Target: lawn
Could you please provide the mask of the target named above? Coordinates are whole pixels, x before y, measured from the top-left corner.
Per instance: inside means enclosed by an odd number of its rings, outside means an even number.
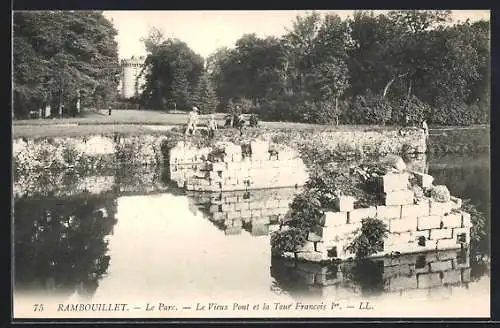
[[[13,121],[13,137],[27,137],[82,136],[92,134],[122,133],[128,135],[159,133],[172,127],[185,125],[187,120],[187,113],[174,114],[158,111],[136,110],[113,110],[110,117],[106,111],[90,112],[85,113],[83,117],[55,119],[34,119]],[[274,129],[315,129],[319,130],[330,129],[341,131],[393,130],[401,128],[396,126],[356,125],[344,125],[334,126],[314,124],[283,122],[259,122],[262,127]],[[457,142],[456,138],[462,136],[473,139],[479,131],[482,136],[479,144],[486,143],[485,137],[490,135],[484,131],[489,131],[489,126],[475,126],[467,128],[453,127],[430,127],[431,139],[441,142]],[[224,126],[224,114],[218,112],[216,116],[219,126]],[[206,115],[200,117],[200,125],[204,125],[208,119]]]

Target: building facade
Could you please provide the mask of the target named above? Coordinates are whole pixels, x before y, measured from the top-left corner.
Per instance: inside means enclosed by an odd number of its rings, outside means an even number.
[[[144,66],[145,58],[144,56],[137,57],[133,55],[130,59],[121,59],[121,82],[120,93],[123,98],[129,98],[138,96],[140,94],[145,83],[145,75],[143,71]]]

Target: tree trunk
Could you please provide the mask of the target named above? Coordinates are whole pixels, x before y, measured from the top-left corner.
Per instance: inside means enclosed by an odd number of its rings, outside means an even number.
[[[412,89],[412,80],[410,80],[409,83],[408,89],[407,98],[410,98]]]
[[[383,92],[382,98],[385,99],[386,96],[389,88],[393,83],[395,81],[396,77],[394,76],[386,85]]]
[[[338,110],[338,97],[339,96],[335,97],[335,112],[336,126],[338,126],[338,115],[339,117]]]

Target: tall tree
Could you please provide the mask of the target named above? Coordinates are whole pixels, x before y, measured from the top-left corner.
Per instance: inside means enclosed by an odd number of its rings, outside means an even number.
[[[204,70],[204,61],[202,57],[192,51],[187,44],[177,39],[168,39],[160,45],[154,48],[145,60],[146,81],[141,99],[144,103],[157,109],[165,109],[168,101],[176,104],[177,109],[187,110],[192,105],[194,91]]]
[[[117,33],[111,22],[106,19],[101,12],[93,11],[54,11],[34,12],[14,12],[14,36],[13,40],[14,52],[14,111],[19,116],[24,116],[31,107],[39,107],[45,104],[51,104],[57,108],[63,105],[67,108],[75,106],[77,95],[81,94],[83,104],[94,105],[94,94],[96,89],[103,88],[111,91],[109,101],[116,95],[120,70],[118,60],[117,44],[115,40]]]
[[[200,79],[197,87],[195,90],[193,98],[193,104],[199,108],[203,114],[214,113],[217,107],[217,96],[214,90],[211,80],[207,74],[203,74]]]

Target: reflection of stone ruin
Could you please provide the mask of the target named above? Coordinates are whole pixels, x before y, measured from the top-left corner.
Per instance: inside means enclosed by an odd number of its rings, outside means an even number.
[[[198,148],[188,144],[180,143],[170,150],[170,174],[171,180],[176,181],[179,186],[184,186],[187,190],[202,191],[224,191],[258,189],[303,186],[308,178],[304,162],[293,149],[282,145],[275,145],[265,141],[254,141],[246,145],[237,145],[230,143],[221,143],[209,148]]]
[[[211,221],[228,235],[236,234],[240,234],[243,228],[254,236],[267,235],[272,227],[276,227],[288,211],[288,207],[292,200],[298,189],[294,188],[280,188],[278,189],[269,189],[242,191],[212,193],[187,191],[187,196],[199,207],[206,213]]]
[[[454,287],[463,285],[471,281],[471,271],[469,259],[469,252],[465,250],[448,250],[421,253],[407,254],[394,258],[384,258],[361,261],[346,261],[335,264],[324,264],[279,258],[272,258],[271,275],[276,280],[278,287],[298,297],[311,296],[333,297],[338,299],[347,298],[357,298],[369,294],[374,295],[382,293],[398,293],[405,297],[431,295],[434,290],[442,297],[444,288],[451,294]]]
[[[399,171],[387,173],[374,181],[375,189],[379,191],[381,203],[365,208],[354,208],[354,201],[353,197],[341,196],[337,198],[337,210],[326,212],[315,224],[313,231],[309,233],[307,242],[301,249],[293,253],[289,252],[285,253],[285,257],[294,257],[310,261],[322,261],[332,259],[348,259],[356,256],[345,250],[360,231],[363,218],[377,218],[386,223],[389,229],[389,235],[384,240],[383,251],[372,256],[380,256],[397,253],[402,254],[435,250],[456,249],[469,246],[470,241],[471,217],[468,213],[461,211],[461,200],[455,197],[451,197],[445,186],[432,186],[433,176],[416,172],[409,173],[404,168]],[[409,180],[413,180],[414,186]]]

